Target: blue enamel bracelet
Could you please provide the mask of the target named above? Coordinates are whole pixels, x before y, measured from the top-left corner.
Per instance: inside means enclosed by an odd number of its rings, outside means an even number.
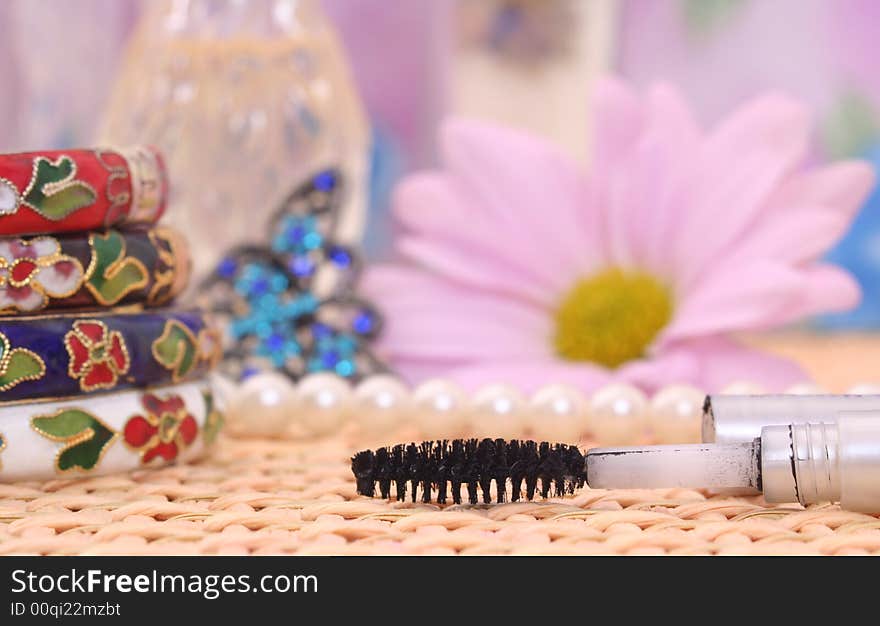
[[[129,312],[116,311],[112,313],[88,313],[0,318],[0,403],[67,397],[98,392],[173,383],[200,378],[215,365],[220,356],[219,335],[203,314],[195,311]]]

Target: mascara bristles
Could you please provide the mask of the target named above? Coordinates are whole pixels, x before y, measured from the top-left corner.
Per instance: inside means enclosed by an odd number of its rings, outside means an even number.
[[[570,494],[587,483],[584,456],[575,446],[542,442],[495,439],[428,441],[359,452],[352,457],[352,470],[355,476],[358,494],[373,497],[378,483],[380,497],[387,499],[391,496],[391,482],[395,485],[396,500],[406,500],[408,484],[413,502],[417,500],[420,489],[422,502],[430,502],[434,493],[438,504],[445,504],[450,494],[455,504],[461,504],[461,487],[466,486],[468,503],[477,504],[481,492],[484,504],[492,501],[492,484],[494,480],[497,502],[505,502],[509,483],[511,501],[516,502],[522,497],[524,482],[526,499],[533,500],[540,480],[540,495],[546,499],[553,490],[556,495]]]

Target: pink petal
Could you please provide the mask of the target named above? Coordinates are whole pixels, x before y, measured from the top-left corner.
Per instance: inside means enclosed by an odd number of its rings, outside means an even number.
[[[12,255],[14,259],[24,258],[35,259],[39,256],[34,249],[30,242],[25,240],[12,240],[9,244]]]
[[[754,382],[771,392],[779,392],[796,383],[811,380],[800,366],[790,360],[748,348],[722,337],[712,337],[689,343],[678,348],[692,353],[700,361],[699,377],[693,383],[707,393],[717,393],[733,382],[742,381]]]
[[[586,201],[584,181],[575,161],[547,140],[522,132],[472,120],[454,119],[444,124],[440,133],[444,163],[484,213],[491,219],[492,229],[486,237],[506,233],[515,238],[506,242],[515,247],[511,252],[528,263],[539,265],[535,268],[552,281],[559,271],[569,271],[571,267],[596,262],[599,233],[585,230],[582,226],[583,213],[592,209]]]
[[[36,258],[45,257],[60,252],[60,245],[57,240],[51,237],[38,237],[33,239],[29,243],[32,248]]]
[[[15,288],[8,285],[0,288],[0,310],[10,310],[15,309],[19,311],[35,311],[44,307],[46,303],[46,298],[40,293],[29,286]]]
[[[617,381],[630,383],[651,392],[665,385],[693,381],[699,376],[699,364],[695,356],[684,351],[673,351],[659,356],[631,362],[614,371],[591,362],[578,362],[555,359],[551,356],[527,361],[516,360],[488,361],[451,369],[437,375],[450,378],[467,389],[474,390],[484,385],[500,383],[513,385],[525,393],[532,393],[543,386],[557,383],[568,384],[586,393],[593,392],[603,385]]]
[[[65,260],[56,261],[53,265],[39,268],[33,279],[39,283],[50,297],[66,297],[77,290],[83,275],[83,270],[79,262],[67,256]]]
[[[594,179],[603,180],[616,170],[634,147],[641,135],[645,121],[645,114],[639,98],[624,82],[606,76],[596,82],[592,96],[592,151],[593,159],[591,171]]]
[[[637,386],[649,392],[653,392],[666,385],[691,382],[699,376],[699,364],[694,355],[684,350],[662,351],[654,356],[629,362],[614,371],[614,378]]]
[[[815,264],[800,271],[802,288],[797,300],[773,317],[767,322],[773,326],[786,324],[813,315],[848,311],[857,306],[861,299],[861,287],[853,276],[846,271],[836,266],[828,264]]]
[[[815,259],[825,253],[847,230],[851,226],[852,216],[842,212],[835,212],[822,207],[791,207],[786,212],[780,211],[766,215],[739,244],[731,254],[744,261],[757,258],[773,259],[792,264],[798,264]]]
[[[836,162],[820,168],[811,170],[792,176],[776,191],[768,202],[769,208],[796,206],[821,206],[850,215],[860,208],[877,180],[871,164],[861,161],[851,160]]]
[[[415,358],[397,357],[390,359],[385,356],[381,349],[377,349],[377,354],[385,359],[386,363],[392,363],[395,374],[400,376],[408,385],[414,388],[421,383],[431,379],[447,377],[448,372],[455,368],[470,365],[468,361],[456,361],[434,360]]]
[[[732,253],[744,258],[764,256],[795,263],[801,263],[820,257],[847,232],[857,211],[861,206],[874,184],[873,170],[868,164],[856,161],[847,161],[791,177],[773,194],[765,211]]]
[[[439,242],[423,237],[399,236],[396,245],[397,250],[404,256],[435,273],[448,278],[457,284],[495,293],[506,294],[513,298],[528,301],[543,306],[550,306],[559,297],[555,290],[536,280],[531,280],[520,272],[506,265],[496,256],[488,255],[477,250],[468,250],[453,241]]]
[[[12,246],[15,240],[0,240],[0,258],[4,259],[9,265],[16,259]]]
[[[536,360],[489,360],[477,364],[450,369],[439,376],[450,379],[471,392],[487,385],[500,383],[514,386],[524,393],[530,394],[543,386],[555,383],[570,385],[584,392],[590,392],[611,381],[612,373],[605,369],[590,363],[580,363],[548,359]]]
[[[663,85],[652,88],[648,98],[648,119],[644,133],[628,157],[624,159],[619,172],[612,173],[608,180],[607,215],[610,256],[617,265],[625,267],[649,267],[654,273],[667,274],[671,269],[668,262],[669,239],[675,232],[682,217],[681,211],[694,169],[694,155],[697,151],[700,133],[686,105],[675,91]]]
[[[674,244],[679,285],[686,287],[702,274],[710,271],[717,256],[726,254],[729,248],[751,224],[778,184],[804,156],[808,144],[809,119],[803,107],[794,101],[780,95],[768,95],[753,101],[726,120],[709,136],[697,157],[700,165],[694,176],[689,201],[680,208],[688,217],[680,221]]]
[[[550,345],[549,330],[550,316],[540,309],[482,291],[462,289],[448,282],[417,270],[381,266],[372,268],[366,273],[362,285],[363,292],[377,302],[387,320],[379,346],[383,353],[391,357],[418,357],[426,359],[482,359],[539,356],[546,353]]]
[[[757,259],[750,264],[732,263],[723,264],[712,271],[711,277],[683,297],[678,304],[671,324],[662,333],[660,345],[685,338],[744,329],[768,327],[780,312],[791,306],[802,293],[804,286],[802,273],[790,267]]]
[[[486,215],[482,208],[485,204],[464,189],[460,181],[446,174],[425,173],[408,176],[396,189],[394,201],[395,215],[411,238],[421,242],[403,251],[418,261],[460,282],[474,282],[481,287],[486,281],[500,288],[505,288],[505,275],[515,274],[522,286],[512,292],[527,298],[529,293],[544,292],[558,280],[558,274],[553,274],[538,260],[522,252],[531,250],[531,242],[516,231]],[[456,267],[445,262],[435,263],[435,256],[424,248],[454,249],[484,259],[483,263],[499,269],[497,277],[477,275],[471,277],[467,267]]]

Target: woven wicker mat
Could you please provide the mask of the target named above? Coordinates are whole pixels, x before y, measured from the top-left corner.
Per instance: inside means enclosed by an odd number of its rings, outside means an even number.
[[[759,498],[722,497],[691,490],[602,491],[586,489],[567,499],[473,507],[391,503],[357,497],[348,465],[351,452],[380,444],[407,440],[411,432],[376,442],[350,431],[318,442],[276,441],[222,437],[211,456],[196,464],[115,476],[34,483],[0,484],[0,554],[353,554],[855,554],[880,553],[880,518],[842,511],[835,506],[770,508]],[[826,339],[783,336],[761,344],[801,361],[819,381],[835,391],[860,380],[880,380],[876,356],[880,350],[877,336]]]
[[[758,498],[712,497],[694,490],[603,491],[586,489],[573,497],[536,502],[469,507],[390,503],[356,496],[347,458],[359,446],[343,437],[311,443],[226,438],[221,441],[210,457],[196,464],[116,476],[0,485],[0,554],[117,554],[136,555],[181,554],[717,554],[853,554],[880,553],[880,518],[842,511],[833,506],[810,508],[769,508]]]

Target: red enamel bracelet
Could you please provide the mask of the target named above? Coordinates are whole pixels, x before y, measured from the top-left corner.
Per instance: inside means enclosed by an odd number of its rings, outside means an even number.
[[[164,211],[168,189],[167,178],[162,158],[158,151],[149,147],[138,146],[124,149],[81,149],[0,155],[0,236],[89,230],[125,224],[148,224],[156,222]]]

